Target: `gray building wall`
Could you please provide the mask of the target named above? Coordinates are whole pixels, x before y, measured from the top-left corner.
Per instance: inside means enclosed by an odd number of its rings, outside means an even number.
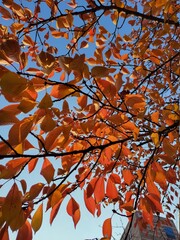
[[[120,240],[179,240],[180,238],[176,227],[173,221],[171,219],[169,224],[166,219],[162,217],[154,216],[154,220],[153,218],[154,224],[154,229],[153,229],[148,225],[147,224],[147,228],[142,231],[139,226],[138,223],[138,219],[139,221],[141,217],[141,213],[140,212],[136,212],[134,215],[133,221],[130,232],[129,233],[126,239],[126,236],[130,223],[128,223]]]

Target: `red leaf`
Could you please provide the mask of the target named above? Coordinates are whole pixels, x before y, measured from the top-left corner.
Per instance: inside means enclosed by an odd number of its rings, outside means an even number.
[[[18,233],[16,240],[26,240],[24,239],[28,240],[32,240],[32,229],[30,224],[27,219],[25,223],[19,230]]]
[[[11,221],[18,216],[18,215],[21,210],[22,203],[21,200],[21,194],[18,188],[16,183],[14,183],[12,187],[6,197],[4,203],[2,207],[2,215],[8,224],[11,224]]]
[[[71,197],[71,198],[68,203],[67,206],[67,212],[73,219],[75,229],[76,227],[76,226],[80,218],[80,213],[79,204],[74,200],[75,199]]]
[[[112,235],[112,229],[111,218],[109,218],[105,220],[103,224],[102,230],[103,232],[103,236],[109,238],[110,239]]]
[[[107,184],[106,190],[106,194],[110,199],[114,199],[118,197],[118,192],[114,182],[109,178]]]
[[[28,164],[28,168],[30,174],[35,168],[38,161],[38,158],[33,158],[33,160],[32,158]]]
[[[126,169],[124,169],[122,173],[123,175],[124,180],[127,185],[131,185],[132,184],[134,180],[134,176],[130,170]]]
[[[92,196],[88,197],[87,195],[87,191],[85,189],[84,192],[84,200],[86,207],[91,214],[94,215],[95,214],[96,206],[94,198]]]
[[[51,182],[54,176],[54,172],[55,172],[54,168],[50,161],[46,158],[44,158],[44,161],[42,167],[40,174],[41,172],[41,174],[46,180],[48,184]]]
[[[6,223],[4,227],[0,229],[0,240],[9,240],[9,238],[8,227]]]
[[[101,177],[97,180],[94,191],[94,196],[97,203],[101,202],[104,198],[105,196],[105,190],[104,181],[104,177]]]
[[[56,216],[58,212],[61,205],[63,199],[60,199],[58,203],[55,204],[51,211],[50,216],[50,224],[53,224],[51,223],[55,220],[54,219]]]

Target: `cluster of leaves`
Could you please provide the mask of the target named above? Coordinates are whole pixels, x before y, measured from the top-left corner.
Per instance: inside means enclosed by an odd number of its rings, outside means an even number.
[[[50,211],[50,224],[54,220],[64,199],[68,197],[67,212],[72,218],[75,228],[81,217],[80,205],[72,194],[79,188],[84,192],[84,201],[88,211],[93,215],[101,216],[101,206],[112,204],[113,211],[112,216],[104,221],[102,232],[105,240],[112,237],[112,218],[115,213],[132,219],[135,211],[141,211],[143,217],[139,224],[143,226],[145,222],[153,226],[153,214],[165,212],[167,219],[174,216],[171,212],[171,207],[178,197],[176,187],[178,179],[178,134],[179,116],[177,87],[180,74],[179,61],[180,35],[178,14],[179,8],[177,0],[112,0],[56,1],[50,0],[26,1],[4,0],[0,10],[3,21],[0,25],[0,88],[4,106],[0,111],[0,126],[8,125],[8,133],[0,134],[0,178],[3,182],[0,188],[5,188],[8,180],[12,183],[7,195],[0,197],[0,239],[9,240],[8,230],[18,231],[16,240],[33,239],[32,228],[35,232],[40,229],[43,217],[43,204],[46,205],[45,209]],[[30,175],[35,169],[46,181],[33,183],[28,190],[26,179],[23,173],[27,169]],[[40,161],[41,167],[37,167]]]

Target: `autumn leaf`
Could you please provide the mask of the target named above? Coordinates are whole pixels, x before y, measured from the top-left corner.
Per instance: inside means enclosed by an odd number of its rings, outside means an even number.
[[[44,161],[42,167],[41,172],[40,172],[42,176],[46,179],[47,183],[50,183],[52,180],[53,179],[55,170],[51,162],[46,158],[44,158]]]
[[[0,239],[3,240],[9,240],[9,237],[8,226],[6,223],[0,230]]]
[[[99,78],[103,77],[107,77],[109,75],[109,71],[108,68],[101,66],[96,66],[92,68],[91,72],[91,76],[94,77]]]
[[[108,237],[110,239],[112,235],[112,229],[111,218],[109,218],[105,220],[103,224],[102,231],[103,229],[103,235],[104,237]]]
[[[105,190],[104,177],[99,177],[99,178],[96,183],[95,185],[94,194],[95,199],[98,204],[100,202],[104,199],[105,195]]]
[[[16,218],[21,210],[22,204],[21,198],[21,194],[16,183],[14,183],[6,197],[6,198],[2,207],[2,214],[4,218],[9,225],[11,225],[11,221]]]
[[[41,204],[37,209],[34,215],[33,214],[31,225],[35,233],[39,230],[42,224],[43,216],[43,204]]]
[[[153,142],[156,147],[160,146],[159,145],[159,134],[157,133],[152,133],[151,136]]]
[[[127,185],[131,185],[132,184],[134,180],[134,176],[130,170],[128,169],[124,169],[122,173],[123,175],[124,180]]]
[[[38,106],[39,108],[48,109],[46,108],[51,108],[53,104],[53,103],[49,94],[47,92],[40,102]]]
[[[72,217],[74,224],[75,229],[76,227],[76,226],[80,219],[80,213],[79,204],[74,200],[75,199],[71,197],[67,205],[67,213]]]
[[[9,39],[7,40],[0,45],[0,49],[2,49],[7,57],[16,62],[19,62],[20,54],[21,50],[19,44],[16,40],[12,39]]]
[[[24,78],[15,73],[8,71],[10,72],[5,73],[2,77],[0,81],[0,85],[2,89],[3,92],[6,93],[10,94],[15,96],[21,93],[27,88],[27,80]],[[11,88],[9,87],[10,85],[11,87]]]
[[[94,215],[95,213],[96,208],[96,204],[94,198],[91,196],[88,197],[87,194],[87,190],[84,190],[84,200],[86,207],[91,214]]]
[[[24,239],[28,240],[32,240],[32,229],[30,224],[28,220],[26,220],[25,224],[19,229],[16,240],[24,240]]]
[[[106,195],[111,199],[116,199],[118,196],[118,192],[114,182],[110,179],[112,178],[109,178],[107,184],[106,191]]]

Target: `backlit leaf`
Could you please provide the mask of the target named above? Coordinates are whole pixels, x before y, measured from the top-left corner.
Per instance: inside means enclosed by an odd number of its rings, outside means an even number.
[[[40,172],[42,176],[46,179],[47,183],[49,184],[52,180],[53,179],[55,170],[51,162],[46,158],[44,158],[44,161],[42,167],[41,172]]]
[[[103,231],[103,235],[104,237],[108,237],[110,239],[112,235],[112,227],[111,218],[109,218],[105,220],[103,224],[102,231]]]
[[[110,199],[114,199],[118,197],[118,192],[114,182],[110,179],[112,178],[109,178],[107,183],[106,190],[106,194]]]
[[[26,220],[25,224],[19,229],[16,240],[24,240],[24,239],[28,240],[32,240],[33,235],[32,234],[32,229],[30,224],[28,220]]]
[[[105,195],[105,190],[104,177],[99,177],[99,178],[96,183],[95,185],[94,194],[95,199],[98,204],[100,202],[104,199]]]
[[[43,204],[41,204],[36,211],[32,218],[32,220],[31,225],[35,233],[36,232],[40,229],[40,228],[42,224],[43,216]]]
[[[53,104],[50,96],[47,92],[40,102],[38,106],[40,108],[46,109],[52,107]]]
[[[131,185],[132,184],[134,180],[134,176],[130,170],[128,169],[124,169],[122,172],[124,180],[127,185]]]
[[[9,237],[8,226],[6,223],[0,230],[0,239],[3,240],[9,240]]]
[[[153,142],[156,147],[160,146],[159,145],[159,134],[157,133],[152,133],[151,136]]]
[[[76,226],[78,222],[80,219],[80,212],[79,205],[75,200],[75,199],[71,197],[67,205],[67,213],[72,217],[74,224],[75,229],[76,227]]]
[[[18,188],[16,183],[14,183],[5,199],[4,203],[2,207],[2,213],[4,218],[8,224],[10,224],[12,220],[16,218],[21,210],[22,203],[21,200],[21,194]]]
[[[6,72],[2,77],[0,81],[0,85],[2,89],[3,92],[6,93],[13,95],[17,95],[23,91],[27,88],[27,80],[24,78],[15,73],[11,72]],[[9,87],[10,86],[12,87]]]
[[[26,98],[23,98],[20,103],[18,107],[18,109],[25,113],[27,113],[33,109],[37,104],[36,102]]]
[[[84,192],[84,200],[86,207],[91,214],[94,215],[95,214],[96,206],[94,198],[91,196],[88,197],[87,195],[87,191],[85,189]]]
[[[103,77],[107,77],[109,74],[109,69],[105,67],[101,66],[96,66],[92,68],[91,72],[91,76],[94,77],[100,78]]]

